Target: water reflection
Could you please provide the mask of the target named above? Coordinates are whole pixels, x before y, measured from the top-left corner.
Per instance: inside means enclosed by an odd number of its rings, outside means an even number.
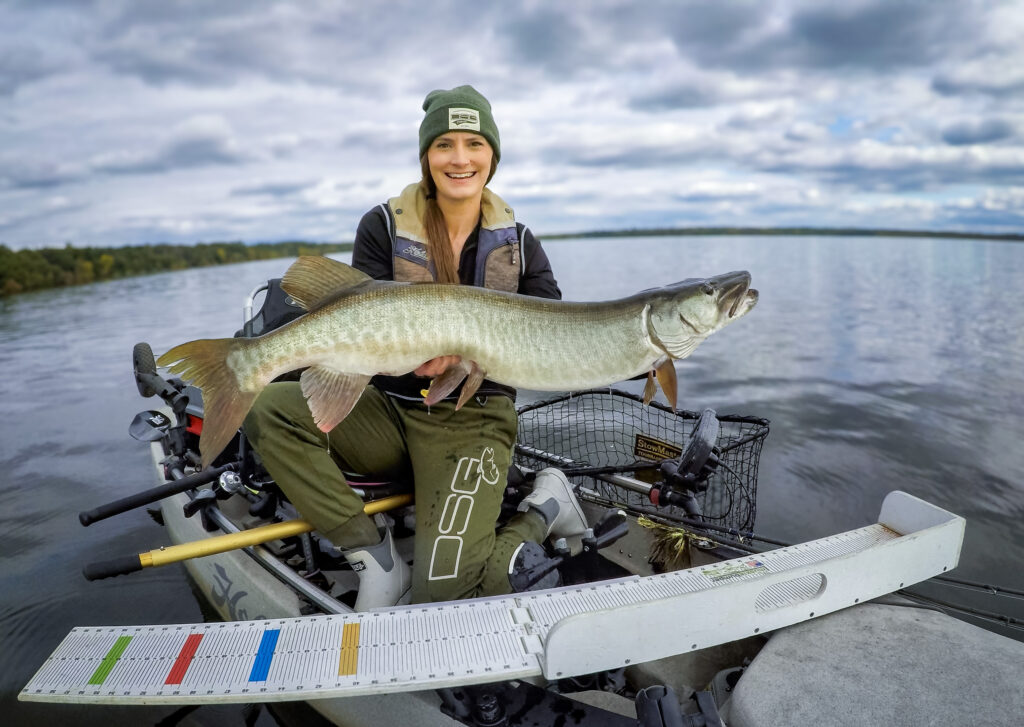
[[[573,298],[613,297],[685,277],[708,276],[736,269],[749,269],[762,296],[755,312],[706,341],[692,359],[679,363],[681,402],[690,409],[706,406],[769,417],[773,428],[763,452],[759,526],[763,531],[804,538],[855,526],[876,517],[882,495],[900,487],[985,523],[985,532],[970,526],[961,571],[978,574],[994,563],[1020,562],[1024,553],[1013,519],[1024,500],[1024,458],[1017,443],[1024,437],[1024,367],[1019,366],[1024,347],[1024,246],[1003,243],[921,239],[837,238],[710,238],[570,240],[549,245],[549,254],[566,295]],[[1013,571],[998,569],[1003,581]]]

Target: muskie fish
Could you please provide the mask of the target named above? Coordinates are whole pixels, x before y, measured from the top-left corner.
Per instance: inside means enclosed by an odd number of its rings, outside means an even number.
[[[281,287],[309,313],[259,338],[205,339],[178,345],[160,356],[157,363],[198,386],[203,392],[206,416],[200,442],[203,467],[208,466],[234,436],[261,390],[278,375],[307,366],[299,381],[318,428],[328,432],[349,414],[373,374],[406,374],[432,358],[458,354],[463,360],[434,379],[424,401],[435,404],[465,381],[457,407],[469,400],[485,377],[510,386],[536,390],[565,391],[604,386],[648,372],[645,402],[655,394],[654,375],[673,407],[676,400],[676,376],[673,360],[688,357],[708,335],[749,312],[758,300],[757,290],[750,289],[750,273],[736,272],[708,279],[691,279],[613,301],[590,303],[566,302],[519,295],[470,286],[378,281],[347,265],[324,257],[300,257],[285,274]]]

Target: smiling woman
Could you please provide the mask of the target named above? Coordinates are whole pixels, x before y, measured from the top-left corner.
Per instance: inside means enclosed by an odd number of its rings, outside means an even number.
[[[398,376],[364,376],[332,370],[328,374],[335,399],[350,394],[351,411],[324,434],[313,420],[302,394],[313,367],[297,382],[272,383],[260,394],[245,422],[246,432],[271,475],[305,517],[341,550],[360,578],[356,610],[394,605],[394,599],[409,589],[412,602],[448,600],[507,593],[525,542],[582,533],[587,525],[566,478],[557,472],[538,473],[535,488],[512,518],[496,531],[517,425],[512,388],[485,379],[480,367],[438,346],[414,372]],[[500,141],[489,102],[470,85],[428,93],[418,136],[422,178],[362,217],[353,248],[352,266],[375,279],[476,286],[546,298],[562,297],[543,249],[503,200],[487,188],[500,156]],[[412,574],[394,551],[390,534],[363,513],[363,503],[346,482],[342,470],[415,484],[416,524]],[[416,310],[403,319],[414,328],[424,328]],[[374,599],[380,594],[394,594],[388,602]],[[423,401],[429,386],[431,406]],[[374,284],[360,276],[362,286]]]
[[[422,177],[420,184],[426,198],[424,225],[436,281],[448,283],[458,283],[458,260],[467,239],[477,224],[484,188],[494,175],[500,155],[499,135],[490,112],[490,104],[470,86],[463,86],[448,92],[436,91],[428,95],[424,103],[425,116],[420,128],[420,146]],[[466,106],[462,108],[451,105],[456,103]]]
[[[488,142],[483,136],[470,132],[454,131],[436,138],[421,159],[423,174],[421,185],[425,190],[427,203],[424,224],[437,282],[458,283],[458,260],[467,239],[475,227],[485,186],[496,170],[497,158]]]

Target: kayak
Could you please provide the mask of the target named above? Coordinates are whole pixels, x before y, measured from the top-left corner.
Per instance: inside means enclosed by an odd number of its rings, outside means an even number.
[[[22,700],[93,703],[269,702],[280,719],[299,703],[328,724],[377,725],[382,721],[422,725],[563,724],[567,713],[583,724],[684,725],[864,724],[868,718],[902,724],[933,724],[959,719],[1006,725],[1024,710],[1019,691],[1024,645],[889,594],[952,570],[958,562],[965,524],[959,516],[896,490],[884,500],[877,522],[804,544],[773,543],[755,536],[758,461],[770,424],[762,418],[679,411],[614,388],[579,392],[521,406],[515,464],[507,490],[510,513],[531,486],[530,473],[553,465],[568,475],[593,527],[578,543],[550,543],[538,549],[509,596],[354,611],[360,579],[294,510],[252,456],[241,432],[209,469],[199,469],[198,441],[203,415],[201,391],[157,373],[148,345],[138,344],[132,356],[140,394],[160,396],[165,406],[136,416],[131,433],[151,446],[158,486],[80,515],[84,525],[155,501],[171,546],[85,568],[88,578],[108,577],[181,559],[211,620],[204,624],[121,626],[74,629],[18,696]],[[390,529],[398,556],[410,562],[416,509],[404,484],[364,480],[352,483]],[[249,333],[268,316],[267,306],[246,324]]]

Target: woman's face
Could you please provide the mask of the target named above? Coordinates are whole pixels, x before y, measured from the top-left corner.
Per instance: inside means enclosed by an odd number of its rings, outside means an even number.
[[[445,133],[433,140],[427,152],[429,170],[437,189],[437,196],[453,202],[469,199],[480,196],[490,174],[493,152],[487,140],[479,134],[459,131]]]

